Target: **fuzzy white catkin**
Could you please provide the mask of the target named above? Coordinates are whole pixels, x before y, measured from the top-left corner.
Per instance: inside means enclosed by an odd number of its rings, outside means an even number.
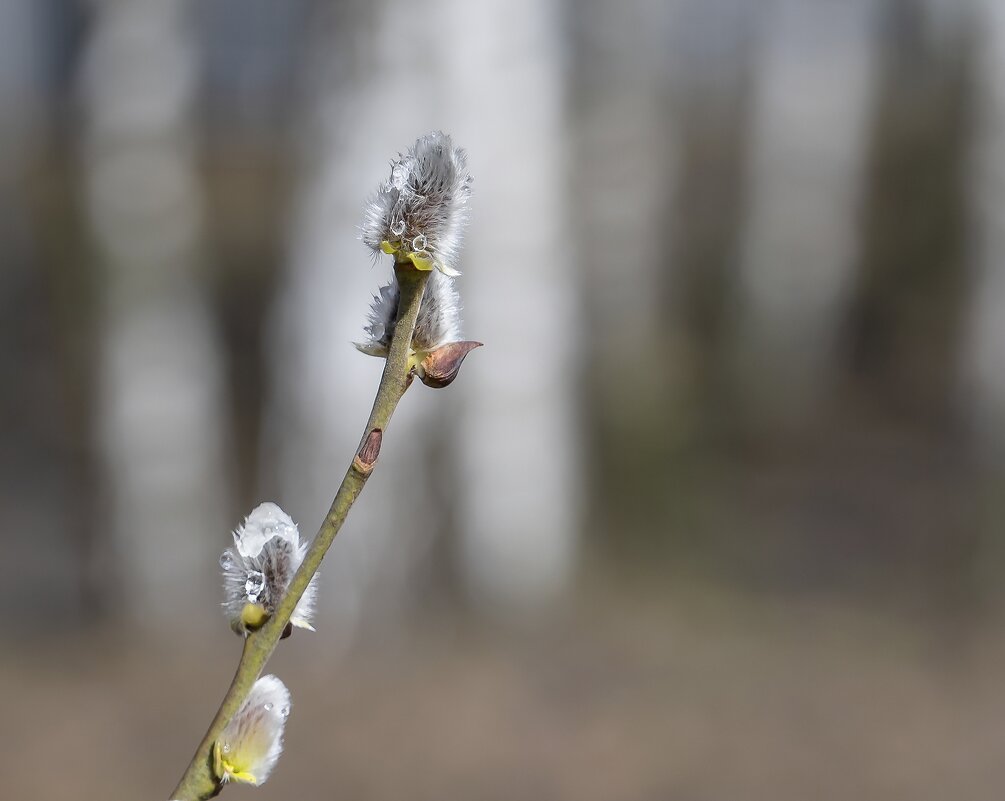
[[[308,548],[292,518],[274,503],[266,502],[259,505],[233,533],[234,545],[223,553],[220,560],[222,570],[225,599],[222,605],[227,616],[235,628],[247,603],[261,604],[269,614],[273,614],[286,592],[290,582],[303,560]],[[289,620],[294,626],[313,630],[311,623],[314,611],[317,587],[317,577],[315,574]]]
[[[456,274],[463,233],[467,221],[472,179],[467,169],[465,150],[454,147],[450,135],[434,132],[417,139],[407,152],[392,162],[390,178],[382,184],[366,204],[361,236],[363,242],[376,254],[380,253],[384,242],[396,243],[404,251],[427,252],[438,269],[448,274]]]
[[[450,342],[460,341],[461,335],[460,298],[452,279],[435,270],[428,280],[420,306],[412,341],[412,350],[428,352]],[[373,299],[365,328],[367,341],[355,344],[359,350],[370,355],[385,357],[387,354],[397,317],[397,309],[400,293],[396,280],[392,277],[391,282],[381,287]]]
[[[282,753],[284,728],[291,709],[290,694],[283,682],[274,675],[266,675],[257,680],[244,703],[221,734],[214,747],[215,772],[223,782],[235,781],[259,785],[266,781]]]

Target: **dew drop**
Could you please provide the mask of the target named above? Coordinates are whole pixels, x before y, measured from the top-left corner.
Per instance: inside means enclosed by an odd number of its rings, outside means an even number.
[[[284,718],[288,717],[290,713],[290,707],[287,705],[283,705],[279,711],[281,716]]]
[[[263,705],[264,710],[268,712],[272,710],[274,705],[270,702],[268,702]]]
[[[385,327],[382,323],[376,322],[371,325],[371,334],[373,339],[379,342],[385,337]]]
[[[228,742],[227,744],[224,744],[222,749],[223,753],[229,753],[231,750],[231,746]]]
[[[399,163],[392,168],[391,184],[394,188],[400,190],[404,189],[407,183],[408,177],[408,169],[403,164]]]
[[[264,575],[259,571],[254,570],[249,572],[245,586],[246,593],[248,598],[251,603],[257,602],[265,587],[265,582]]]
[[[390,231],[392,235],[397,236],[401,236],[405,231],[406,227],[406,223],[402,220],[396,220],[390,227]]]
[[[424,251],[427,246],[427,238],[422,234],[418,234],[412,241],[412,249],[415,251]]]
[[[229,570],[233,565],[233,561],[231,556],[229,552],[224,552],[221,556],[219,560],[220,567],[225,570]]]

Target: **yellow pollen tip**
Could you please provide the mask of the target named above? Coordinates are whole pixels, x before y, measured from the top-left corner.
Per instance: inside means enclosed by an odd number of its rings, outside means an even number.
[[[241,614],[241,621],[245,628],[252,631],[256,630],[262,626],[269,618],[269,614],[262,604],[246,603],[243,608]]]
[[[257,779],[252,772],[239,770],[236,765],[224,758],[219,740],[214,744],[213,751],[213,769],[217,778],[225,782],[232,781],[257,785],[258,783]]]

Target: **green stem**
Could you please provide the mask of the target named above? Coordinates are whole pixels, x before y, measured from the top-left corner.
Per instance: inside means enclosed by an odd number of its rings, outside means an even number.
[[[171,798],[180,801],[202,801],[216,796],[222,787],[212,769],[212,752],[214,744],[248,695],[276,646],[294,610],[366,482],[376,457],[374,452],[370,458],[355,457],[338,490],[328,513],[275,613],[262,628],[246,637],[241,658],[233,680],[206,734]],[[373,430],[383,432],[409,383],[408,362],[412,336],[422,296],[429,273],[415,270],[410,263],[396,263],[395,270],[400,290],[398,317],[382,376],[361,443],[362,450]]]

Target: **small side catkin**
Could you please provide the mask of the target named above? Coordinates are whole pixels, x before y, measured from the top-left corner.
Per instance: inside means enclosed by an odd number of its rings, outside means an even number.
[[[308,545],[301,537],[295,522],[276,504],[266,501],[254,509],[242,525],[233,532],[234,545],[223,553],[220,559],[225,597],[223,608],[235,631],[243,633],[258,627],[275,612],[307,551]],[[293,626],[313,630],[312,621],[317,589],[317,578],[315,574],[289,620]]]
[[[460,339],[461,332],[460,299],[452,280],[442,274],[434,273],[429,277],[420,306],[412,341],[413,353],[428,353],[445,344]],[[390,283],[380,287],[372,302],[365,330],[367,337],[365,342],[355,343],[359,350],[373,356],[386,357],[397,318],[397,311],[400,291],[393,277]]]
[[[290,694],[283,682],[273,675],[266,675],[256,681],[246,700],[221,734],[213,748],[213,771],[222,783],[237,782],[259,785],[266,781],[282,753],[284,728],[291,709]]]

